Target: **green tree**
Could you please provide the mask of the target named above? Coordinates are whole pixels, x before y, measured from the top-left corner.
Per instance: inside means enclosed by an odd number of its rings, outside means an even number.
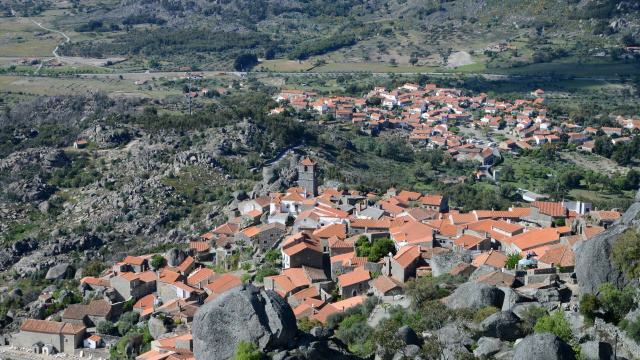
[[[372,106],[379,106],[382,102],[381,98],[376,96],[372,96],[367,99],[367,103]]]
[[[100,277],[104,269],[108,268],[109,267],[105,264],[100,262],[93,262],[87,267],[82,271],[82,276],[95,277]]]
[[[151,261],[151,267],[154,269],[158,269],[164,265],[164,262],[165,260],[163,256],[159,254],[158,254],[154,256]]]
[[[150,59],[148,62],[148,67],[152,69],[155,69],[160,67],[160,64],[158,60],[156,59]]]
[[[569,322],[565,318],[564,312],[559,310],[550,315],[543,316],[539,319],[534,327],[534,331],[537,333],[547,332],[555,335],[560,338],[566,342],[569,342],[571,339],[571,327]]]
[[[97,326],[96,329],[98,333],[102,334],[106,334],[110,335],[114,333],[115,328],[113,323],[110,321],[100,321]]]
[[[529,306],[522,311],[521,316],[522,322],[520,326],[524,333],[528,335],[534,332],[534,327],[540,318],[548,315],[547,311],[544,307],[538,306]]]
[[[593,324],[598,310],[600,306],[599,302],[596,296],[589,294],[583,294],[580,300],[580,311],[583,315],[587,323]]]
[[[255,281],[259,283],[262,283],[264,278],[265,277],[277,275],[279,274],[278,270],[268,265],[266,265],[256,271],[256,276]]]
[[[375,239],[373,245],[372,245],[368,255],[368,262],[377,262],[385,256],[390,253],[395,254],[396,249],[393,241],[387,238],[378,238],[380,239]]]
[[[265,254],[265,259],[268,263],[272,264],[276,264],[274,263],[282,257],[280,256],[282,256],[280,251],[276,249],[272,249]]]
[[[256,345],[251,342],[241,340],[238,345],[236,352],[235,360],[258,360],[262,359],[262,355]]]
[[[519,254],[513,254],[509,256],[507,261],[505,265],[505,267],[511,269],[515,269],[515,268],[518,263],[522,258],[523,257]]]
[[[640,238],[638,234],[635,230],[630,229],[618,237],[618,238],[613,244],[610,256],[611,259],[616,266],[623,271],[627,272],[630,277],[636,278],[640,277]]]
[[[600,298],[598,299],[600,306],[604,311],[612,316],[616,322],[620,320],[630,311],[635,308],[635,292],[634,288],[628,285],[621,290],[617,289],[612,283],[606,283],[600,285],[598,289]]]

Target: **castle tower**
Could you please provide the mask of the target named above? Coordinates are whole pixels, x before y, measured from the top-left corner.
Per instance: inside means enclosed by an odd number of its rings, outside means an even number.
[[[309,194],[313,194],[314,197],[318,195],[317,189],[318,187],[318,180],[317,163],[309,158],[307,158],[298,164],[298,183],[299,187],[306,190]]]

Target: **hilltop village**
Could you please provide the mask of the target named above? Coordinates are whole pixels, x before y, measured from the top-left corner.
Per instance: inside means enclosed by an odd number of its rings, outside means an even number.
[[[529,294],[558,287],[558,281],[575,284],[573,246],[603,231],[622,215],[618,212],[592,209],[588,203],[532,201],[528,207],[512,207],[505,211],[477,210],[465,213],[450,207],[446,197],[391,188],[383,195],[318,187],[318,164],[311,158],[305,158],[297,163],[298,185],[285,191],[243,200],[226,223],[190,242],[187,251],[174,248],[166,253],[124,257],[98,275],[82,277],[78,290],[51,291],[46,289],[37,301],[44,310],[25,321],[7,341],[17,351],[45,354],[65,353],[77,356],[110,357],[121,340],[114,329],[148,323],[150,350],[137,356],[137,360],[194,359],[191,325],[199,308],[238,285],[249,282],[265,290],[273,290],[287,302],[298,320],[323,326],[332,315],[363,303],[374,296],[379,300],[369,320],[374,327],[387,304],[409,307],[403,296],[406,283],[423,276],[459,275],[476,283],[512,288],[516,293]],[[258,277],[260,264],[271,263],[275,272]],[[68,303],[75,295],[89,300],[86,305]],[[49,271],[65,273],[66,269],[54,267]],[[556,307],[564,306],[561,299],[554,299]],[[127,345],[129,355],[136,350]]]
[[[596,146],[593,136],[608,136],[612,145],[629,143],[640,130],[640,121],[617,116],[614,127],[583,127],[570,121],[549,118],[545,105],[548,97],[554,97],[541,89],[531,91],[528,99],[519,99],[512,103],[493,100],[485,93],[469,96],[454,88],[441,88],[433,84],[420,85],[407,83],[395,90],[377,86],[362,98],[344,97],[318,97],[317,93],[298,90],[282,90],[275,98],[282,106],[271,110],[269,114],[278,114],[285,111],[293,113],[306,111],[320,116],[319,124],[323,125],[333,121],[354,123],[363,134],[375,136],[386,130],[398,129],[404,132],[403,136],[417,147],[432,149],[442,149],[459,161],[468,160],[478,161],[481,166],[491,166],[500,155],[500,151],[534,150],[546,144],[563,143],[578,151],[593,153]],[[475,175],[478,179],[495,176],[480,169]]]

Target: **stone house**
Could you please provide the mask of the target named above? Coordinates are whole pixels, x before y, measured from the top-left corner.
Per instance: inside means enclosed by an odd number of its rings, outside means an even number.
[[[130,272],[126,272],[118,275],[110,279],[110,284],[116,292],[116,301],[120,302],[133,298],[138,299],[155,291],[156,291],[156,285],[157,277],[154,279],[150,277],[140,277],[139,274],[135,274]]]
[[[249,246],[256,243],[256,242],[258,238],[259,231],[257,227],[255,226],[251,226],[247,228],[246,228],[235,234],[234,238],[237,244],[240,240],[244,242],[245,246]]]
[[[282,256],[282,268],[285,269],[293,267],[301,267],[304,265],[316,268],[322,268],[323,262],[323,256],[319,241],[311,237],[305,233],[298,233],[289,237],[284,243],[281,250]]]
[[[286,229],[284,225],[275,221],[274,223],[264,226],[259,229],[258,238],[258,247],[263,253],[268,251],[272,249],[277,242],[285,235]]]
[[[374,279],[371,283],[371,287],[373,290],[375,296],[381,297],[386,296],[390,296],[402,293],[402,289],[403,283],[391,276],[386,275],[382,275]]]
[[[197,297],[197,290],[189,286],[182,282],[174,282],[176,283],[166,285],[158,289],[159,295],[163,302],[167,302],[174,299],[184,298],[191,299]]]
[[[383,274],[393,277],[404,284],[407,280],[416,276],[416,270],[421,264],[422,257],[421,256],[421,245],[408,245],[399,249],[396,255],[392,257],[385,257],[384,259]]]
[[[75,349],[82,347],[86,331],[86,326],[73,324],[65,322],[56,322],[43,320],[27,319],[20,328],[20,332],[13,337],[12,344],[13,345],[30,349],[35,353],[40,354],[52,355],[57,352],[63,352],[69,354],[74,354]]]
[[[371,278],[369,271],[363,270],[359,270],[338,276],[339,292],[343,298],[348,298],[356,296],[367,292],[370,287],[369,282]]]
[[[86,305],[76,304],[70,305],[62,316],[62,320],[68,323],[90,327],[95,327],[100,321],[110,321],[112,316],[112,308],[110,303],[105,300],[95,300]]]
[[[540,223],[545,226],[549,226],[557,219],[565,219],[568,215],[568,211],[561,203],[551,202],[538,201],[534,201],[531,205],[530,210],[530,217],[531,219]]]

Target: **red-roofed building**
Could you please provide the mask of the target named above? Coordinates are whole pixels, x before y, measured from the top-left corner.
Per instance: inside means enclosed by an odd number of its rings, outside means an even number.
[[[404,284],[408,279],[416,277],[416,270],[420,265],[425,265],[422,260],[422,245],[407,245],[399,249],[393,257],[385,256],[384,261],[385,265],[382,272],[387,275],[393,277]]]
[[[353,297],[357,295],[362,294],[369,290],[369,285],[370,275],[369,271],[363,270],[358,270],[350,273],[344,274],[339,276],[338,279],[339,291],[343,298],[348,298]]]
[[[403,283],[392,276],[385,275],[381,275],[375,279],[371,282],[371,289],[373,287],[374,295],[380,297],[385,296],[389,296],[398,294],[402,293],[402,287]]]
[[[287,238],[283,244],[281,252],[282,254],[282,268],[285,269],[293,267],[301,267],[304,265],[316,268],[322,268],[322,251],[320,247],[320,242],[306,233],[298,233]]]
[[[59,322],[31,319],[26,319],[20,328],[20,332],[13,336],[12,345],[27,348],[38,354],[52,355],[58,352],[64,352],[73,355],[76,348],[82,347],[87,327],[64,322]]]

